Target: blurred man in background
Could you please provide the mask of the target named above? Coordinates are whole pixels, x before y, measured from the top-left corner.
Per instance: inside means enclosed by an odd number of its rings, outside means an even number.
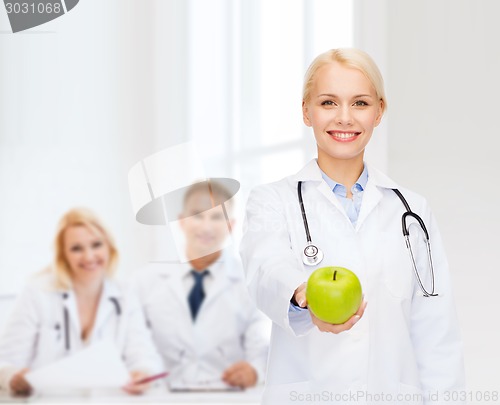
[[[232,209],[231,194],[222,184],[211,181],[194,184],[184,194],[182,212],[178,221],[185,238],[185,253],[187,262],[174,264],[164,263],[148,265],[137,278],[136,284],[145,314],[156,344],[164,360],[166,368],[171,374],[171,384],[219,386],[248,388],[264,380],[269,338],[269,322],[250,300],[244,282],[240,261],[223,247],[233,227]]]

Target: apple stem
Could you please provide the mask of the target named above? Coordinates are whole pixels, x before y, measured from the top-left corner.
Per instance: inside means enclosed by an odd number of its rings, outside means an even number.
[[[337,270],[335,270],[333,276],[333,280],[336,281],[336,278]]]

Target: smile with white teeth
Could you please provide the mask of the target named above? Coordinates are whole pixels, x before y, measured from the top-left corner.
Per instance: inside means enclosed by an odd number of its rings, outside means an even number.
[[[354,137],[360,134],[359,132],[338,132],[328,131],[329,135],[341,139],[349,139]]]
[[[337,132],[329,131],[328,133],[333,136],[337,138],[343,139],[347,139],[352,138],[360,134],[359,132]]]

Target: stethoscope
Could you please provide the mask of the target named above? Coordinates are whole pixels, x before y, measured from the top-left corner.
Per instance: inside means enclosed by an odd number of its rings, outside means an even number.
[[[67,307],[64,304],[63,309],[64,335],[65,343],[65,349],[69,352],[71,347],[70,330],[69,312]],[[108,298],[113,304],[115,308],[116,315],[119,317],[121,314],[121,306],[117,298],[113,297]],[[62,296],[63,300],[67,300],[69,296],[68,293],[63,293]],[[56,324],[54,329],[59,330],[60,329],[60,325]]]
[[[422,292],[425,297],[438,296],[434,291],[435,279],[430,244],[429,235],[424,222],[421,217],[414,213],[411,209],[408,203],[402,194],[398,189],[391,189],[399,198],[405,207],[406,211],[402,216],[402,231],[409,254],[415,276]],[[406,222],[408,217],[412,217],[418,222],[426,237],[426,244],[429,266],[431,277],[431,292],[427,291],[420,277],[412,249],[409,236],[409,229]],[[298,193],[298,198],[303,220],[307,240],[307,244],[302,253],[302,260],[305,265],[314,266],[318,264],[323,260],[324,256],[323,252],[312,242],[302,196],[302,181],[299,181],[297,189]]]

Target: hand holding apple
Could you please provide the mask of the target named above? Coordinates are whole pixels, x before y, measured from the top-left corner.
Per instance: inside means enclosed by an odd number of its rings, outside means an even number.
[[[302,308],[306,308],[307,306],[306,291],[306,283],[302,283],[294,292],[293,299],[297,304],[298,306]]]
[[[311,274],[307,283],[306,292],[307,303],[311,312],[317,319],[330,324],[344,324],[359,311],[363,296],[360,282],[356,275],[351,271],[342,267],[324,267],[316,270]],[[362,311],[366,305],[363,305]]]
[[[331,333],[336,334],[349,330],[358,322],[363,315],[366,307],[368,302],[364,301],[356,313],[348,320],[342,324],[331,324],[318,319],[310,310],[310,314],[312,322],[321,332],[327,332]]]

